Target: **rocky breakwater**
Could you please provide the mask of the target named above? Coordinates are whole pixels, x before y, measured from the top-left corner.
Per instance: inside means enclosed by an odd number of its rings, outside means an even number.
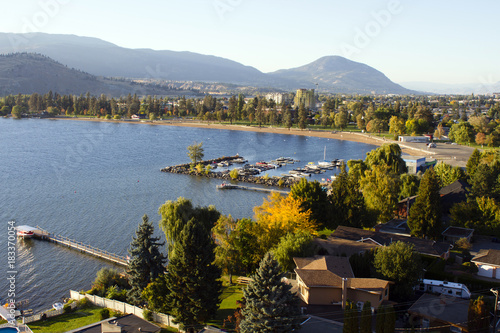
[[[205,169],[200,172],[189,163],[166,167],[160,170],[163,172],[196,176],[201,176],[209,178],[219,179],[225,181],[236,181],[248,183],[279,187],[290,187],[298,182],[298,178],[290,177],[273,177],[265,176],[243,175],[237,175],[235,178],[231,177],[229,170],[219,171],[206,171],[206,166],[241,159],[241,156],[232,156],[230,157],[223,157],[199,162],[199,164],[203,165]]]

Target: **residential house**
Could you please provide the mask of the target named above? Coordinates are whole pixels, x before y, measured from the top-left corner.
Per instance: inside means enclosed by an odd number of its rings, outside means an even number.
[[[374,244],[378,246],[387,246],[394,242],[400,241],[414,245],[416,251],[421,254],[448,259],[450,254],[450,244],[443,242],[438,242],[431,240],[404,236],[361,229],[343,226],[339,226],[331,236],[332,240],[339,239],[349,240],[362,243]]]
[[[461,227],[449,226],[446,230],[442,232],[443,240],[451,243],[455,243],[457,241],[462,238],[464,238],[470,243],[472,240],[474,229],[463,228]]]
[[[411,237],[411,231],[409,227],[408,228],[407,220],[399,219],[393,219],[386,223],[382,224],[382,223],[378,224],[373,228],[378,232],[398,235],[409,237]]]
[[[348,258],[344,257],[328,256],[317,256],[308,258],[293,258],[297,267],[295,270],[297,277],[299,296],[306,305],[342,305],[343,308],[347,300],[361,304],[370,300],[372,307],[376,308],[383,302],[388,300],[389,296],[389,285],[391,282],[379,279],[371,278],[355,278]]]
[[[478,268],[478,275],[481,276],[496,279],[500,279],[500,250],[491,249],[487,250],[482,250],[470,261],[475,263]]]
[[[468,309],[469,301],[459,298],[449,296],[428,294],[426,293],[421,296],[408,310],[410,317],[410,323],[412,326],[426,329],[435,327],[437,331],[445,332],[441,329],[446,328],[446,332],[468,332],[467,325]]]

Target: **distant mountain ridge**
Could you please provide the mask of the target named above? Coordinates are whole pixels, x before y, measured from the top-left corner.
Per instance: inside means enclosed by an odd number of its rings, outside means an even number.
[[[290,90],[301,88],[315,88],[317,83],[320,91],[336,93],[346,93],[411,94],[417,92],[403,88],[390,80],[382,73],[367,65],[359,63],[337,56],[324,57],[302,67],[280,70],[273,73],[263,73],[253,67],[244,65],[229,59],[190,52],[165,51],[157,51],[150,49],[127,49],[96,38],[54,34],[36,33],[20,34],[0,33],[0,53],[31,52],[43,54],[67,66],[81,70],[97,76],[182,81],[220,82],[246,86],[269,87]]]

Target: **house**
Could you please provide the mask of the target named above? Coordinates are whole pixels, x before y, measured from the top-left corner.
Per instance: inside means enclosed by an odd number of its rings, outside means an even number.
[[[448,327],[450,332],[468,332],[467,327],[468,308],[469,302],[466,300],[449,296],[428,294],[423,294],[408,310],[410,317],[410,324],[413,326],[423,328],[431,328],[435,327],[439,332],[439,328]]]
[[[443,240],[451,243],[455,243],[457,241],[462,238],[465,238],[470,243],[472,240],[474,229],[463,228],[459,227],[449,226],[446,230],[442,232]]]
[[[375,243],[365,242],[361,242],[338,238],[330,236],[326,239],[317,238],[313,240],[319,247],[324,249],[329,255],[345,256],[349,257],[355,254],[360,254],[379,247],[379,245]]]
[[[431,240],[404,236],[361,229],[343,226],[339,226],[331,236],[337,238],[349,240],[361,243],[366,243],[375,244],[378,246],[387,246],[394,242],[400,241],[414,245],[416,251],[421,254],[426,255],[448,259],[450,254],[450,245],[443,242],[438,242]]]
[[[134,332],[153,333],[158,333],[162,330],[160,327],[149,322],[133,314],[129,314],[118,318],[110,318],[97,323],[91,324],[87,326],[77,329],[66,332],[68,333],[130,333]]]
[[[497,279],[500,279],[500,250],[491,249],[487,250],[482,250],[470,261],[475,263],[478,268],[478,275],[480,276]]]
[[[293,258],[296,265],[295,272],[297,276],[297,281],[299,296],[304,303],[308,305],[342,305],[343,308],[347,300],[360,304],[370,300],[372,307],[376,308],[383,302],[388,300],[389,296],[389,285],[391,282],[379,279],[371,278],[355,278],[348,258],[344,257],[328,256],[316,256],[307,258]]]
[[[380,232],[385,233],[399,235],[409,237],[411,237],[411,231],[409,227],[408,228],[407,220],[397,219],[393,219],[386,223],[382,224],[377,224],[374,228],[376,232]]]

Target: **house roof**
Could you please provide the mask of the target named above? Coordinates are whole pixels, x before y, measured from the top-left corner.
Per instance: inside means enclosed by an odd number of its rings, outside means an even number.
[[[354,275],[348,258],[344,257],[330,256],[315,256],[308,258],[293,258],[296,265],[298,269],[305,270],[326,270],[336,274],[341,277],[354,277]]]
[[[409,308],[408,312],[412,314],[416,314],[422,317],[447,323],[457,325],[455,326],[467,327],[467,321],[469,300],[441,295],[424,294]]]
[[[404,220],[400,219],[393,219],[383,224],[379,224],[375,226],[375,230],[378,232],[393,234],[396,234],[406,236],[410,236],[411,231],[409,227],[408,226],[407,221],[405,218]]]
[[[451,184],[441,188],[439,192],[441,197],[440,201],[443,214],[448,214],[450,209],[454,204],[466,201],[469,190],[469,185],[465,182],[461,180],[457,180]]]
[[[348,279],[347,282],[347,287],[353,289],[359,289],[369,291],[378,292],[380,293],[387,288],[388,284],[390,284],[390,282],[389,281],[373,278],[355,278],[353,279]]]
[[[484,250],[479,252],[471,261],[479,263],[481,263],[493,265],[500,266],[500,250],[490,249],[488,250]]]
[[[465,238],[469,237],[473,234],[474,230],[474,229],[463,228],[459,227],[449,226],[442,234],[443,236],[454,237]]]
[[[108,323],[112,325],[116,324],[116,325],[120,327],[122,333],[142,332],[147,333],[156,333],[160,332],[161,328],[137,316],[132,314],[128,314],[117,319],[111,318],[107,320],[83,327],[82,328],[70,331],[68,332],[77,333],[102,333],[102,324]]]
[[[313,241],[318,244],[323,248],[327,250],[329,254],[344,254],[348,256],[373,249],[380,246],[374,243],[366,242],[361,242],[344,239],[332,237],[331,236],[326,239],[317,238]]]
[[[376,242],[382,246],[389,245],[394,242],[399,241],[412,244],[415,246],[415,250],[420,253],[435,256],[441,256],[449,251],[449,244],[443,242],[439,242],[423,239],[393,234],[384,233],[350,227],[340,226],[332,233],[332,237],[337,238],[345,239],[353,241],[364,242],[368,240],[370,242]]]

